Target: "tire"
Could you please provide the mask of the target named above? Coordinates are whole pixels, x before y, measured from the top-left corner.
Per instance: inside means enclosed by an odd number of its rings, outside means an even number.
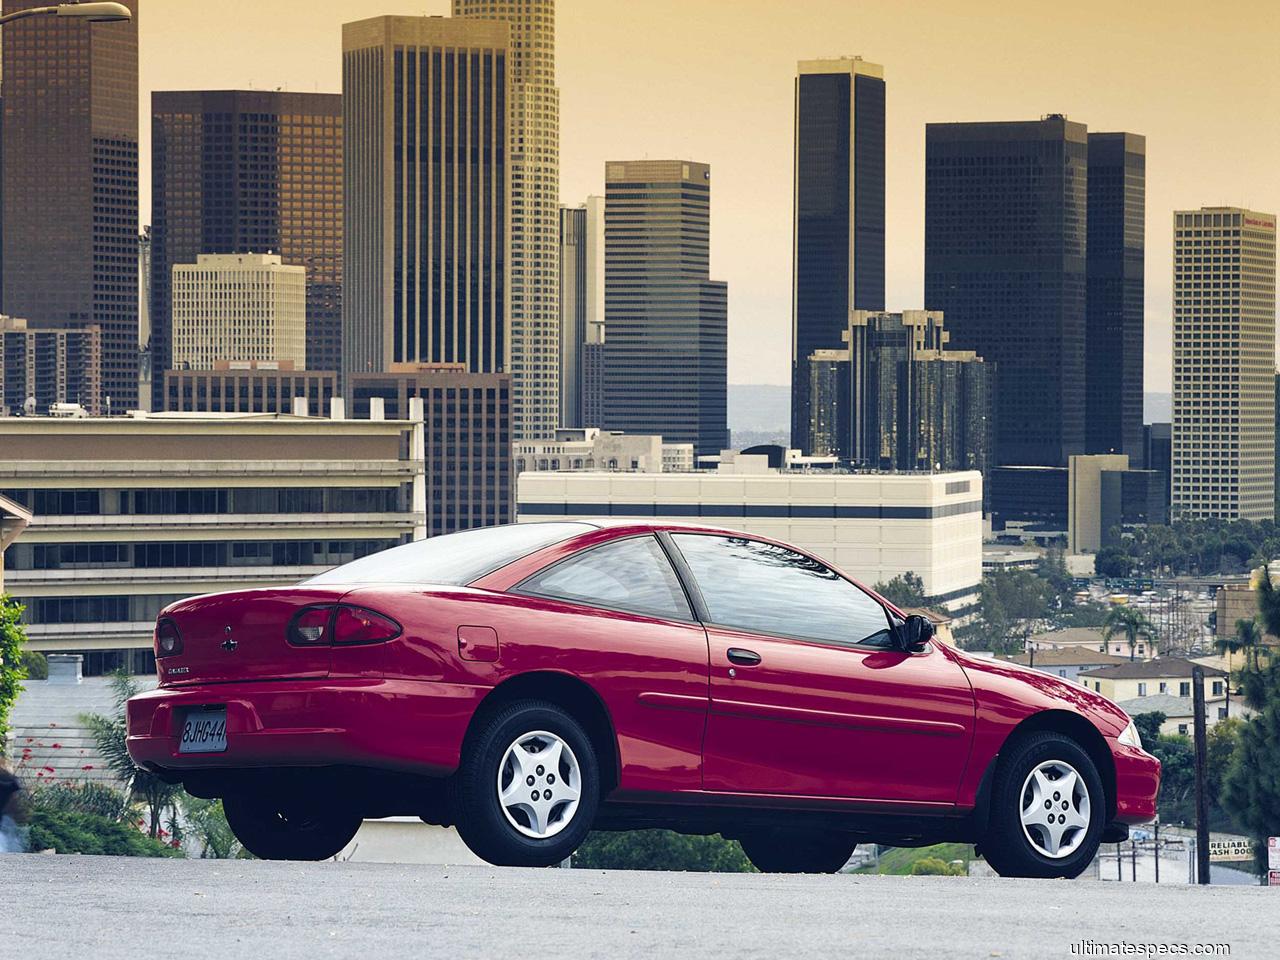
[[[223,805],[228,823],[236,837],[249,852],[260,859],[314,861],[332,858],[342,851],[355,836],[362,823],[361,815],[341,807],[326,807],[321,799],[319,804],[264,795],[237,794],[224,798]]]
[[[997,873],[1006,877],[1043,878],[1075,878],[1091,863],[1099,847],[1107,808],[1101,777],[1087,752],[1072,738],[1055,732],[1040,732],[1018,739],[1000,760],[993,784],[989,828],[981,844],[982,855]]]
[[[590,830],[597,811],[600,786],[598,761],[587,733],[573,716],[554,703],[538,700],[518,700],[479,720],[464,745],[460,766],[452,781],[451,800],[458,832],[472,853],[493,865],[546,867],[562,862],[578,848]],[[555,751],[555,762],[550,762],[550,751]]]
[[[852,839],[837,833],[808,830],[777,829],[754,832],[743,837],[739,841],[744,853],[757,869],[765,873],[836,873],[848,862],[856,846]]]

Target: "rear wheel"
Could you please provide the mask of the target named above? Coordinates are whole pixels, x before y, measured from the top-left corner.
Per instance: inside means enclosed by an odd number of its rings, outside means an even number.
[[[814,830],[777,829],[756,831],[739,839],[745,855],[759,871],[769,873],[836,873],[850,860],[856,846],[853,840],[841,834]]]
[[[583,728],[566,710],[546,701],[526,700],[515,702],[482,719],[467,741],[459,770],[453,779],[453,812],[460,836],[475,855],[493,864],[515,866],[549,866],[561,862],[573,853],[585,838],[595,817],[599,791],[599,772],[595,753]]]
[[[1011,746],[1007,755],[1001,759],[993,785],[990,827],[981,845],[983,857],[1002,876],[1045,878],[1075,878],[1091,863],[1098,849],[1105,820],[1106,799],[1096,766],[1083,748],[1071,738],[1054,732],[1041,732],[1025,737]]]
[[[321,860],[334,857],[348,845],[361,826],[362,818],[357,814],[342,808],[326,807],[322,798],[315,799],[285,798],[262,795],[237,794],[224,798],[223,805],[228,823],[237,838],[249,852],[261,859],[276,860]]]

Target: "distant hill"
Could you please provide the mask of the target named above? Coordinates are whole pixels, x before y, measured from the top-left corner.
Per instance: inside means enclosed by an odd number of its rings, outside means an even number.
[[[730,430],[735,433],[790,433],[790,387],[785,385],[761,384],[730,384],[728,388],[728,418]]]
[[[1145,392],[1144,397],[1144,423],[1172,422],[1172,394],[1161,392]]]

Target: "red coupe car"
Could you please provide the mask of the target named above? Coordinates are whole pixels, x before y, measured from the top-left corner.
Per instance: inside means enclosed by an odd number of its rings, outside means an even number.
[[[836,871],[860,841],[909,846],[969,840],[1001,874],[1046,877],[1079,875],[1103,843],[1154,817],[1160,763],[1144,751],[1131,719],[1111,702],[1071,682],[939,644],[927,619],[902,612],[809,553],[762,537],[703,526],[629,520],[611,523],[553,522],[488,528],[411,543],[346,564],[295,586],[198,596],[169,605],[158,618],[155,640],[160,686],[128,703],[128,748],[137,763],[200,797],[221,797],[235,835],[260,858],[321,859],[341,851],[364,819],[408,814],[457,829],[474,853],[497,865],[550,865],[566,859],[590,830],[658,827],[737,838],[753,864],[765,871]]]

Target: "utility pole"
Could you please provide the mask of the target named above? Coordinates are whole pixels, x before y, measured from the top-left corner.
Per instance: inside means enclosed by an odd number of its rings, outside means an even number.
[[[1200,885],[1210,884],[1210,873],[1209,832],[1206,785],[1206,732],[1204,678],[1203,666],[1195,665],[1192,671],[1195,774],[1196,844],[1196,880]]]
[[[1155,873],[1155,883],[1159,884],[1160,856],[1160,847],[1159,830],[1160,822],[1158,814],[1154,821],[1154,835],[1155,857],[1154,867]]]

